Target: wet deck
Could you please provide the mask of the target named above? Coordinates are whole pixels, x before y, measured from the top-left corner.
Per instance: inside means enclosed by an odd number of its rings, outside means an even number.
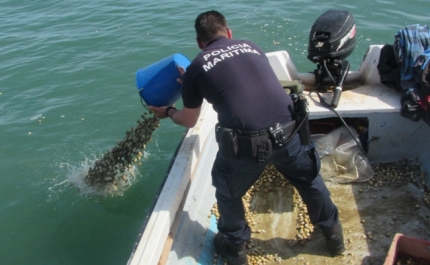
[[[296,222],[299,211],[296,198],[293,194],[293,188],[289,185],[281,187],[271,183],[270,191],[261,189],[252,196],[251,211],[255,214],[252,239],[252,244],[261,248],[265,254],[260,256],[270,257],[272,255],[279,257],[277,261],[264,262],[260,264],[353,264],[370,265],[383,264],[395,234],[399,233],[427,240],[430,240],[430,211],[426,186],[422,182],[423,177],[416,166],[398,163],[390,165],[391,170],[386,170],[387,163],[375,170],[376,174],[369,182],[346,184],[337,184],[327,183],[333,199],[340,211],[340,219],[343,224],[346,250],[343,255],[336,257],[330,257],[325,249],[323,234],[316,228],[309,239],[302,241],[297,241],[297,236]],[[251,261],[250,264],[258,264]]]

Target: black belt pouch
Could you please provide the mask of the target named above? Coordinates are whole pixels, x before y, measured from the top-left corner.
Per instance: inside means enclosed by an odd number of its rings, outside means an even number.
[[[237,159],[238,149],[237,139],[237,135],[235,131],[231,129],[219,127],[220,126],[216,126],[216,141],[218,142],[219,150],[220,154],[225,157],[228,158],[233,159]]]
[[[260,164],[266,161],[272,154],[272,144],[268,136],[269,135],[261,135],[263,136],[259,136],[251,137],[250,139],[252,151],[252,154],[253,158],[257,164]]]

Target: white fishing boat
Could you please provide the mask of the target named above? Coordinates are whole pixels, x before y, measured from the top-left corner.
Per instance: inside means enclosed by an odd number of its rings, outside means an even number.
[[[218,149],[214,132],[217,116],[210,103],[204,102],[197,125],[187,131],[174,156],[167,177],[151,214],[146,221],[128,263],[129,265],[176,264],[223,264],[220,258],[214,261],[215,251],[212,241],[217,231],[215,215],[210,212],[215,202],[215,190],[211,183],[211,168]],[[413,237],[420,234],[424,237],[429,236],[418,227],[428,227],[426,221],[427,207],[409,201],[406,197],[424,191],[408,184],[406,190],[396,190],[393,194],[381,187],[375,187],[365,183],[343,185],[328,182],[327,184],[340,211],[340,217],[344,225],[344,231],[347,248],[346,256],[332,260],[324,256],[322,236],[315,235],[309,242],[309,246],[293,247],[290,251],[286,240],[282,247],[271,245],[280,258],[277,263],[286,264],[304,264],[319,256],[324,257],[319,262],[326,264],[372,264],[365,261],[371,257],[384,255],[387,251],[386,242],[391,242],[396,232],[411,233]],[[414,122],[401,116],[400,94],[395,90],[381,83],[377,67],[381,51],[382,45],[370,45],[358,70],[348,71],[343,90],[335,110],[342,118],[359,119],[367,121],[366,127],[369,141],[366,157],[371,164],[416,159],[427,176],[430,171],[430,151],[428,147],[430,140],[430,128],[424,121]],[[298,73],[287,51],[277,51],[266,54],[281,84],[287,84],[295,79],[304,85],[309,111],[309,124],[319,126],[336,126],[338,118],[334,112],[321,104],[315,92],[315,73]],[[269,226],[266,230],[275,230],[279,226],[295,228],[288,214],[266,212],[265,218],[270,218],[277,214],[287,220],[274,219],[273,226]],[[252,237],[260,238],[260,242],[269,242],[273,239],[252,233]],[[373,209],[377,214],[369,214],[369,207],[382,207]],[[401,209],[401,201],[408,201],[405,209]],[[410,219],[398,222],[401,218],[408,218],[402,214],[406,212]],[[273,234],[280,243],[283,235]],[[332,92],[326,92],[322,95],[330,99]],[[409,225],[414,216],[421,218]],[[374,200],[359,205],[360,200]],[[377,245],[379,241],[385,241],[385,246]],[[373,241],[369,235],[369,231],[375,235]],[[379,232],[390,226],[391,230]],[[288,249],[283,253],[278,253],[283,248]],[[419,212],[413,209],[421,206]],[[292,203],[292,199],[286,199],[288,203]],[[315,261],[308,264],[321,264]],[[391,206],[384,206],[389,201]]]
[[[204,102],[198,124],[187,132],[174,157],[166,180],[152,212],[129,260],[129,265],[146,264],[213,264],[214,250],[212,243],[216,230],[216,218],[210,211],[215,201],[214,188],[211,184],[211,167],[218,149],[214,133],[217,116],[210,103]],[[362,84],[353,89],[343,92],[336,110],[343,118],[367,118],[369,139],[376,139],[369,144],[368,153],[368,160],[372,163],[396,161],[403,159],[418,158],[421,162],[422,170],[430,172],[430,151],[427,146],[430,141],[430,127],[422,121],[414,122],[400,116],[400,96],[396,91],[380,83],[377,66],[382,45],[371,45],[358,71],[349,71],[346,83]],[[307,86],[313,87],[314,77],[313,73],[298,73],[287,51],[266,53],[280,82],[299,80]],[[310,92],[305,91],[310,111],[310,123],[327,118],[338,119],[334,113],[320,104],[318,98]]]

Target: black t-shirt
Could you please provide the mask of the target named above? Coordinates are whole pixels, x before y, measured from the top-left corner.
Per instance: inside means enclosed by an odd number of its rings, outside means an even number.
[[[278,122],[282,123],[291,120],[293,109],[292,101],[280,84],[264,52],[254,44],[248,41],[229,39],[225,37],[218,37],[209,43],[205,49],[196,57],[188,67],[183,78],[182,97],[185,108],[196,108],[201,106],[204,98],[213,105],[214,109],[218,114],[219,123],[225,127],[246,130],[264,129]]]

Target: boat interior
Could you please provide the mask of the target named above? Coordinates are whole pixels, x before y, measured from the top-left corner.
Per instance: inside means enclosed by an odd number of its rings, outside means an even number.
[[[403,232],[412,236],[430,237],[428,230],[430,212],[428,206],[422,199],[427,193],[430,154],[427,146],[430,139],[429,126],[423,122],[414,122],[400,116],[400,101],[398,92],[380,83],[377,65],[382,45],[371,45],[368,50],[358,70],[349,72],[344,86],[355,86],[342,92],[336,111],[342,117],[352,126],[358,121],[366,128],[368,134],[366,151],[369,163],[387,171],[391,170],[383,163],[395,163],[394,172],[402,172],[406,169],[416,168],[420,183],[408,181],[398,186],[385,184],[390,182],[382,178],[384,174],[375,169],[375,175],[370,181],[342,184],[326,181],[333,199],[339,208],[348,252],[342,257],[332,258],[325,255],[321,233],[317,230],[312,233],[313,238],[298,246],[293,235],[296,227],[291,224],[298,220],[293,187],[271,188],[269,194],[254,192],[254,198],[250,204],[259,221],[267,225],[258,230],[266,233],[253,233],[253,237],[267,255],[275,255],[279,260],[260,264],[382,264],[395,233]],[[221,258],[217,258],[212,242],[217,231],[216,216],[211,210],[215,204],[214,188],[211,184],[210,170],[218,148],[214,136],[214,127],[218,119],[211,105],[205,101],[197,126],[187,131],[174,157],[162,190],[152,212],[139,236],[129,261],[129,265],[144,264],[223,264]],[[312,73],[298,73],[287,51],[279,51],[266,54],[281,84],[288,88],[292,81],[297,81],[305,86],[304,93],[308,101],[310,130],[312,134],[325,134],[341,125],[337,114],[322,105],[314,90]],[[320,92],[325,97],[330,97],[332,92]],[[403,173],[408,176],[414,173]]]

